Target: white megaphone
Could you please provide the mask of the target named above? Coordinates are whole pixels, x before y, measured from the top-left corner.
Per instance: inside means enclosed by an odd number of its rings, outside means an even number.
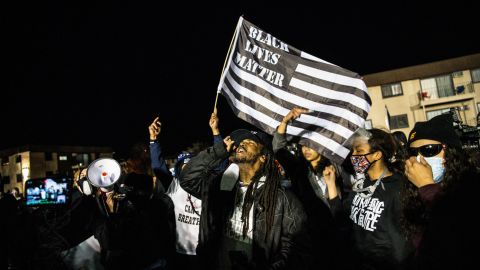
[[[117,182],[120,177],[121,173],[121,167],[119,163],[115,160],[111,158],[99,158],[94,161],[88,166],[87,171],[87,178],[92,185],[96,187],[102,188],[106,188],[111,186]]]

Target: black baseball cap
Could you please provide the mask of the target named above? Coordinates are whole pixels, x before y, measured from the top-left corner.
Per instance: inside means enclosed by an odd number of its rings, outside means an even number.
[[[420,139],[426,139],[435,140],[447,145],[451,147],[459,148],[459,150],[462,146],[460,139],[455,130],[453,126],[453,118],[451,114],[443,114],[433,118],[428,121],[422,122],[417,122],[412,130],[409,135],[408,146],[413,142]]]
[[[239,147],[238,146],[243,140],[248,139],[260,144],[267,148],[268,150],[273,151],[272,144],[272,140],[269,135],[265,133],[257,131],[252,131],[244,129],[237,129],[230,134],[231,139],[234,141],[235,146]]]

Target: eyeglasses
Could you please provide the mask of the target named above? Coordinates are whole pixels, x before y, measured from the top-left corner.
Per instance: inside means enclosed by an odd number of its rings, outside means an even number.
[[[409,156],[416,156],[420,153],[422,156],[427,157],[432,157],[437,155],[446,147],[442,144],[429,144],[419,147],[415,147],[417,148],[410,147],[408,148],[408,152]]]

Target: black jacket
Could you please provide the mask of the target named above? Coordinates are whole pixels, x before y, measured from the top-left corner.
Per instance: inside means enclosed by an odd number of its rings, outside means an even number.
[[[125,195],[124,200],[118,200],[118,205],[115,212],[104,216],[97,220],[94,234],[101,246],[101,258],[105,269],[142,269],[156,265],[166,265],[170,269],[175,248],[175,220],[172,200],[166,194],[153,194],[152,178],[148,175],[129,173],[124,176],[119,192]]]
[[[476,247],[480,241],[480,234],[478,230],[480,227],[480,223],[479,219],[474,217],[478,210],[478,193],[480,189],[480,173],[471,170],[456,178],[457,183],[446,192],[438,190],[435,196],[431,206],[427,207],[428,211],[428,222],[425,228],[420,246],[417,252],[417,269],[467,269],[478,263],[478,253]],[[424,198],[421,200],[425,203]],[[422,188],[430,188],[426,186]]]
[[[284,134],[280,134],[275,131],[272,144],[276,159],[280,162],[286,173],[287,178],[291,180],[291,190],[300,200],[307,215],[307,224],[308,232],[311,237],[313,245],[312,249],[315,255],[312,262],[316,266],[321,265],[326,268],[333,269],[343,269],[351,261],[342,259],[349,254],[350,244],[350,234],[351,222],[346,218],[340,218],[334,219],[329,208],[328,193],[322,193],[314,190],[320,188],[316,182],[316,177],[321,177],[323,169],[332,163],[324,157],[316,170],[302,157],[292,154],[286,149],[287,141]],[[337,191],[343,198],[347,195],[343,191],[343,179],[350,181],[350,175],[334,163],[336,169],[337,185]]]
[[[197,248],[197,252],[203,263],[203,268],[214,269],[217,261],[225,224],[231,212],[229,206],[233,207],[235,190],[229,191],[221,191],[220,184],[223,172],[213,170],[217,165],[229,156],[222,141],[213,146],[201,152],[189,162],[180,175],[180,184],[187,192],[202,200],[202,216],[200,224],[199,241]],[[274,224],[268,236],[266,238],[265,223],[265,214],[263,206],[258,203],[258,196],[255,196],[254,209],[253,253],[252,258],[256,269],[305,269],[302,265],[308,258],[308,238],[306,234],[304,225],[306,217],[300,203],[296,197],[284,189],[280,189],[278,194]],[[255,192],[260,192],[261,188]]]

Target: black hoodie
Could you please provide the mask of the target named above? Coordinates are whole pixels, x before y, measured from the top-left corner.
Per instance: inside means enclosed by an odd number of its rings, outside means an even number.
[[[330,200],[332,211],[335,217],[342,215],[348,215],[353,223],[353,235],[355,255],[359,268],[367,267],[375,269],[401,269],[406,267],[407,259],[410,258],[413,249],[401,231],[400,220],[402,212],[400,197],[400,193],[404,179],[400,174],[394,174],[391,176],[385,177],[375,190],[371,197],[366,198],[362,198],[359,193],[351,192],[348,197],[343,203],[337,198]],[[373,185],[377,181],[371,181],[366,179],[364,183],[364,188]]]

